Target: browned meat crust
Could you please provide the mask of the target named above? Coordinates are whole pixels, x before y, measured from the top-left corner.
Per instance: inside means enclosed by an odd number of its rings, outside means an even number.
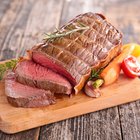
[[[60,32],[64,32],[69,31],[76,28],[81,23],[89,27],[89,29],[84,31],[78,31],[66,36],[59,38],[57,38],[50,42],[45,42],[45,43],[35,47],[32,50],[32,57],[34,61],[55,71],[69,79],[70,82],[74,85],[76,90],[79,91],[83,86],[85,82],[89,76],[91,71],[91,69],[98,69],[106,66],[113,58],[119,54],[121,45],[122,38],[122,34],[112,25],[106,20],[104,16],[100,14],[86,13],[87,14],[82,14],[78,16],[72,20],[67,24],[60,29]]]

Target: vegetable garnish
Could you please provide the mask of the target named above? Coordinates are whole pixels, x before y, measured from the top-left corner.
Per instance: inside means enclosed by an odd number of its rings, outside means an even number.
[[[78,31],[87,30],[89,29],[89,26],[87,26],[82,23],[78,22],[78,26],[74,26],[76,27],[73,29],[69,29],[68,31],[62,32],[64,31],[59,31],[59,29],[56,30],[58,31],[49,34],[45,33],[45,37],[44,40],[48,41],[52,41],[54,39],[66,36]]]
[[[101,96],[101,90],[98,88],[94,88],[93,83],[95,81],[88,81],[85,86],[84,89],[84,90],[87,96],[88,95],[89,97],[96,98],[98,97]]]
[[[10,69],[13,69],[16,65],[18,61],[17,59],[13,59],[13,60],[6,61],[5,63],[0,64],[0,79],[1,81],[3,77],[5,72]]]
[[[140,64],[136,58],[136,57],[129,55],[131,56],[126,57],[121,64],[121,67],[123,71],[127,76],[131,78],[136,78],[134,77],[140,76]]]
[[[104,81],[104,80],[100,78],[100,74],[102,70],[102,69],[98,70],[93,70],[91,71],[91,75],[84,88],[85,92],[88,96],[97,98],[98,97],[102,94],[101,93],[100,87],[103,85]]]
[[[91,80],[95,78],[95,79],[100,78],[100,74],[102,70],[103,69],[95,70],[93,69],[91,72],[91,74],[89,80]]]
[[[121,64],[124,59],[133,52],[134,48],[134,46],[129,46],[131,47],[124,47],[121,53],[112,60],[107,67],[104,68],[101,73],[100,76],[104,81],[104,86],[110,85],[111,84],[115,82],[119,77],[121,69]]]
[[[94,81],[93,84],[94,89],[95,88],[99,88],[101,86],[103,86],[101,85],[105,82],[104,81],[103,79],[98,79]]]

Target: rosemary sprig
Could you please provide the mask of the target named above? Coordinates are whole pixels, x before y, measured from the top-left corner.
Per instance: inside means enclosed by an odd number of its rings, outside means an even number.
[[[63,37],[71,34],[75,32],[89,29],[89,26],[85,26],[84,24],[79,23],[79,26],[74,26],[77,28],[73,29],[69,30],[70,31],[62,32],[57,29],[57,31],[49,34],[45,33],[45,35],[44,40],[45,40],[49,41],[54,39],[57,38]]]
[[[94,70],[94,68],[91,72],[91,74],[89,80],[91,80],[95,78],[97,79],[100,78],[100,74],[102,70],[103,69]]]
[[[60,37],[66,36],[72,33],[83,30],[87,30],[89,28],[85,27],[81,27],[79,28],[73,29],[73,30],[61,33],[51,34],[46,34],[45,39],[52,39]]]
[[[17,59],[13,59],[11,60],[10,60],[4,63],[0,64],[0,79],[1,81],[3,77],[5,72],[10,69],[13,69],[16,65],[18,61]]]

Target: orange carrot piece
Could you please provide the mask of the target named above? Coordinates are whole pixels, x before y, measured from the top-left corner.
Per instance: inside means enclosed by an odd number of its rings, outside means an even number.
[[[107,85],[109,85],[115,82],[118,78],[120,74],[121,69],[120,65],[124,58],[128,56],[130,54],[131,54],[134,49],[133,45],[132,47],[125,48],[121,53],[122,54],[120,54],[111,62],[110,63],[105,69],[104,68],[100,75],[103,80],[104,78],[104,83],[105,87]]]

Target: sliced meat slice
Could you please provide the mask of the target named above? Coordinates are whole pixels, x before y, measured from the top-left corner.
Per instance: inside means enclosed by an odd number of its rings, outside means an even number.
[[[56,73],[51,70],[33,62],[34,61],[29,60],[25,60],[25,61],[20,62],[17,66],[15,70],[16,77],[18,82],[22,83],[23,84],[38,88],[46,90],[49,90],[54,93],[65,94],[71,94],[72,88],[72,87],[68,80],[62,76]]]
[[[21,84],[17,82],[16,81],[15,74],[13,72],[9,72],[5,80],[5,92],[7,96],[8,102],[12,104],[13,106],[22,107],[38,107],[50,105],[55,103],[56,102],[55,99],[54,94],[48,90],[47,91],[45,90],[40,89],[31,87],[26,85]]]

